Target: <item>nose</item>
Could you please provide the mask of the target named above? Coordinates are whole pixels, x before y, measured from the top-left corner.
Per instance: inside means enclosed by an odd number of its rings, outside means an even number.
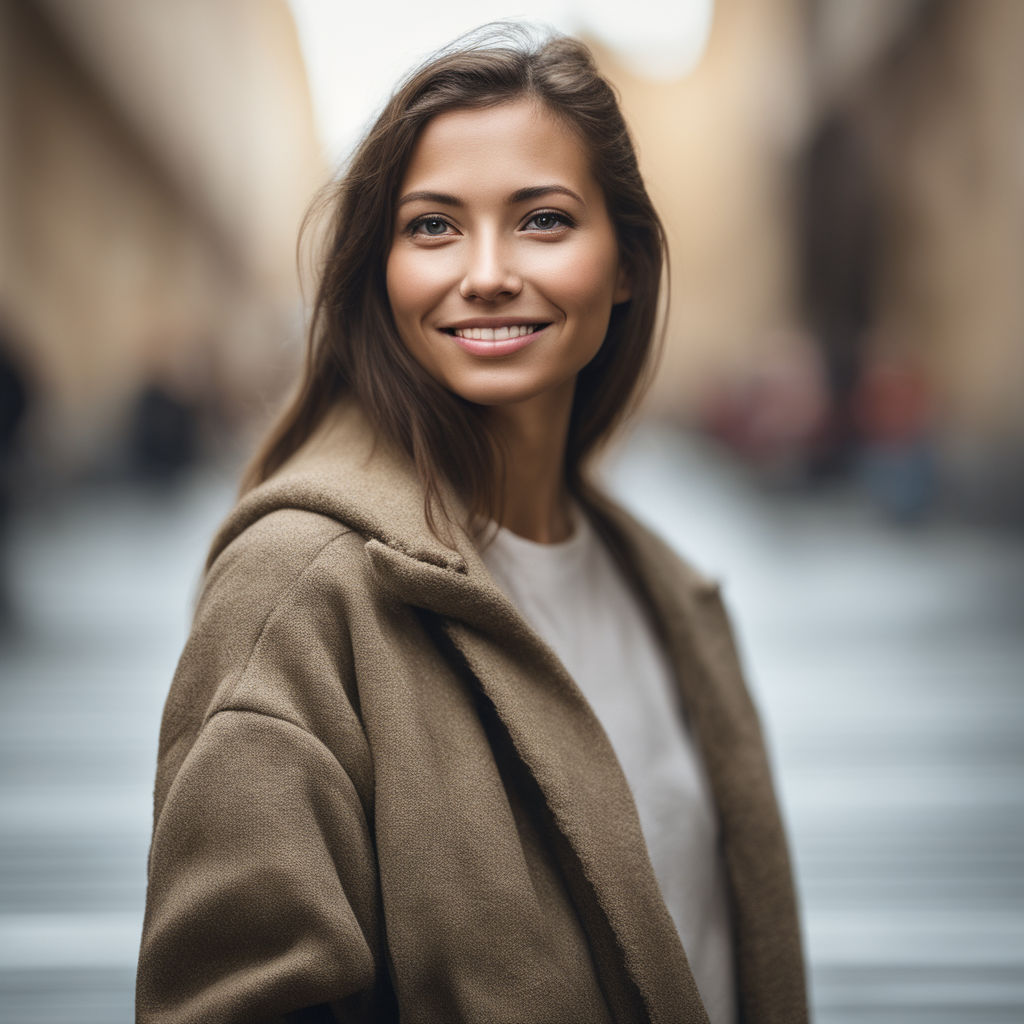
[[[500,238],[489,235],[477,236],[467,248],[467,261],[459,289],[462,298],[489,301],[518,294],[522,287],[522,278],[512,265],[511,254]]]

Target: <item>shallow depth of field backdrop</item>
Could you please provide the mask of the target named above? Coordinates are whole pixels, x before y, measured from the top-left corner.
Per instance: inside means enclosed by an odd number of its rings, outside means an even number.
[[[725,587],[771,745],[794,851],[816,1020],[823,1024],[993,1024],[1024,1019],[1024,337],[1024,4],[1010,0],[678,0],[351,4],[330,0],[0,0],[0,1018],[21,1024],[130,1020],[160,709],[188,622],[206,543],[231,502],[241,463],[294,377],[314,263],[295,268],[297,227],[314,192],[332,176],[401,73],[456,35],[492,18],[533,18],[586,38],[622,97],[652,194],[670,231],[672,296],[664,356],[637,426],[610,451],[603,470],[610,488]]]

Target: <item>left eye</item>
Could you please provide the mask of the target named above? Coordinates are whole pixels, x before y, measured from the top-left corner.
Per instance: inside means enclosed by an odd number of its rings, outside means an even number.
[[[567,219],[561,215],[553,212],[542,212],[534,215],[527,221],[525,226],[533,230],[548,231],[563,226],[567,223]]]
[[[443,235],[447,230],[448,226],[446,221],[436,217],[429,217],[420,221],[414,226],[414,230],[419,231],[426,235],[435,236]]]

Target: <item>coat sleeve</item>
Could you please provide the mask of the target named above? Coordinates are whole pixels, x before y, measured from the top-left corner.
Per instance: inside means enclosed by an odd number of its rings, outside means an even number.
[[[345,536],[315,517],[277,514],[247,531],[212,568],[168,699],[162,725],[147,897],[136,989],[138,1024],[251,1024],[255,1022],[386,1019],[388,981],[372,820],[372,766],[357,710],[346,612],[336,587],[345,567]]]
[[[150,865],[150,882],[137,985],[138,1021],[146,1022],[247,1022],[282,1019],[289,1013],[320,1004],[368,996],[375,984],[376,886],[372,840],[354,787],[334,757],[319,741],[290,722],[250,711],[222,711],[208,721],[170,789],[154,833]]]

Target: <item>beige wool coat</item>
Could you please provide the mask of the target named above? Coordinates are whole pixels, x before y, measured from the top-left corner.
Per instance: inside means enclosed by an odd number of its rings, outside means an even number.
[[[169,694],[161,728],[147,902],[138,973],[137,1016],[143,1024],[238,1024],[262,1021],[400,1021],[405,1024],[610,1024],[708,1021],[684,952],[654,877],[628,785],[603,730],[572,679],[493,583],[468,536],[443,545],[425,525],[420,487],[408,461],[374,439],[361,413],[341,406],[303,450],[269,481],[245,496],[219,532],[187,644]],[[790,866],[757,718],[743,681],[718,591],[623,511],[604,501],[590,510],[597,526],[633,568],[677,674],[681,703],[703,755],[718,812],[730,890],[741,1014],[745,1024],[798,1024],[806,1020],[805,986]]]

